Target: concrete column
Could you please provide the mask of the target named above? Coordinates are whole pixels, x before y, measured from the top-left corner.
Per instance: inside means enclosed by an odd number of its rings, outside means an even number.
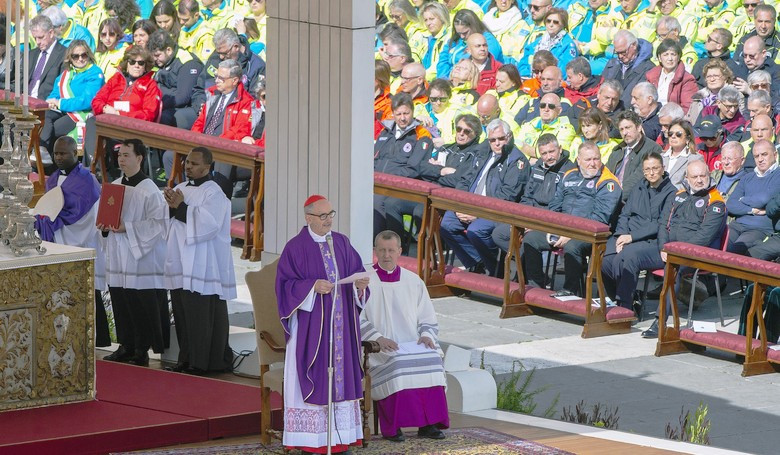
[[[302,203],[309,194],[318,193],[329,197],[337,213],[333,228],[349,236],[366,263],[371,261],[373,188],[373,79],[375,2],[364,0],[269,0],[267,4],[267,95],[265,210],[264,263],[279,256],[287,241],[304,226]]]

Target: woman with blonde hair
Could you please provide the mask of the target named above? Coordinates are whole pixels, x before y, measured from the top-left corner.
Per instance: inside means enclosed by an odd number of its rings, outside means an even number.
[[[464,59],[459,62],[453,67],[450,78],[453,87],[451,100],[451,104],[468,109],[470,111],[474,111],[474,106],[479,98],[479,94],[475,89],[479,80],[479,71],[475,63],[469,59]]]

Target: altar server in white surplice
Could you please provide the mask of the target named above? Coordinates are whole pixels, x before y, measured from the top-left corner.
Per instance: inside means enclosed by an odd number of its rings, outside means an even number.
[[[157,354],[164,351],[163,327],[157,289],[164,289],[164,270],[166,243],[165,239],[168,226],[169,209],[159,188],[141,169],[141,165],[148,152],[147,147],[138,139],[127,139],[121,144],[118,154],[118,164],[124,175],[112,183],[125,186],[125,190],[119,228],[113,229],[98,225],[105,239],[106,265],[106,276],[112,301],[119,349],[103,359],[129,363],[141,366],[148,366],[149,360],[148,351],[151,347]],[[167,298],[164,303],[167,317]]]
[[[101,293],[106,288],[105,275],[105,260],[99,236],[99,232],[95,227],[101,187],[92,173],[78,162],[76,141],[68,136],[63,136],[56,141],[53,147],[53,159],[58,169],[46,179],[45,188],[47,193],[56,189],[62,191],[64,203],[59,213],[52,220],[47,216],[37,216],[35,226],[42,240],[66,245],[96,249],[96,258],[94,263],[95,277],[94,281],[96,308],[96,346],[107,346],[111,344],[107,319]]]
[[[195,374],[202,374],[208,371],[225,371],[232,367],[233,354],[228,342],[229,328],[226,300],[236,298],[236,284],[230,244],[230,228],[231,204],[218,184],[212,180],[210,169],[213,159],[210,150],[204,147],[196,147],[189,154],[185,162],[186,181],[171,189],[165,189],[164,195],[170,210],[170,221],[168,233],[165,269],[166,287],[170,289],[177,337],[180,350],[177,365],[170,369]]]
[[[424,282],[415,274],[396,265],[402,249],[400,237],[394,231],[383,231],[376,236],[374,249],[378,262],[374,266],[375,276],[371,280],[372,293],[361,314],[361,332],[363,341],[378,341],[383,351],[369,356],[369,372],[372,384],[372,398],[377,401],[377,411],[383,438],[398,442],[405,440],[401,427],[419,427],[418,436],[441,440],[445,437],[441,429],[448,428],[449,423],[445,389],[446,381],[438,339],[438,325],[436,315]]]

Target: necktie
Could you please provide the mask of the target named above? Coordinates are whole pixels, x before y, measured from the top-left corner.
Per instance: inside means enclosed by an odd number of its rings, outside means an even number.
[[[46,61],[47,51],[42,51],[40,57],[32,75],[32,78],[30,82],[30,88],[34,88],[39,81],[43,71]]]
[[[617,176],[620,183],[622,184],[626,168],[631,158],[631,151],[632,151],[631,147],[627,146],[621,168],[620,169]]]
[[[223,113],[226,102],[225,103],[226,95],[221,95],[218,104],[217,108],[214,112],[205,129],[204,133],[208,135],[213,135],[218,123],[218,119],[220,119]]]

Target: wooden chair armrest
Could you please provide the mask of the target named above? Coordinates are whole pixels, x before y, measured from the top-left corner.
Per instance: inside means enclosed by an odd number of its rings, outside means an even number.
[[[286,352],[286,346],[281,346],[275,342],[271,334],[266,331],[260,331],[260,338],[265,341],[268,346],[275,352]]]
[[[380,344],[376,341],[362,341],[362,346],[364,349],[366,353],[377,353],[381,351]]]

